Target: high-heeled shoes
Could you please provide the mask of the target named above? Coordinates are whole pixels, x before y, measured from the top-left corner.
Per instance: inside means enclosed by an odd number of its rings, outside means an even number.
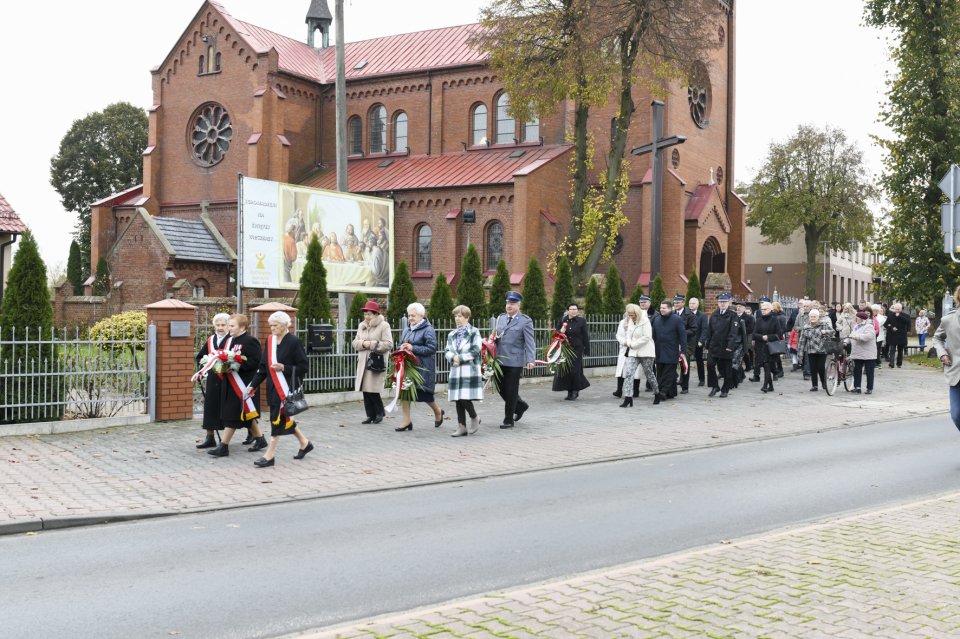
[[[440,420],[435,421],[435,428],[437,428],[441,426],[443,422],[444,421],[445,411],[441,410],[441,415],[439,419]]]
[[[412,421],[411,423],[394,429],[396,431],[394,432],[412,431]]]
[[[633,405],[633,398],[628,396],[627,396],[623,398],[623,402],[618,406],[622,408],[628,407],[632,407]]]

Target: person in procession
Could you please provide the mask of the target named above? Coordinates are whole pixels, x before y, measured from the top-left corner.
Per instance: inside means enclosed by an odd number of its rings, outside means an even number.
[[[457,327],[448,334],[444,351],[444,356],[450,366],[448,380],[448,400],[455,402],[457,417],[457,430],[451,437],[460,437],[476,433],[481,422],[475,410],[473,402],[482,400],[484,392],[484,381],[481,368],[482,360],[482,342],[479,330],[470,324],[471,310],[467,306],[459,305],[453,309],[453,316]],[[471,420],[468,428],[466,418],[468,414]]]
[[[221,408],[221,390],[223,383],[221,377],[211,371],[202,374],[198,372],[193,378],[194,383],[205,379],[204,402],[203,413],[201,425],[206,433],[205,439],[200,443],[196,445],[197,450],[216,447],[215,432],[222,430],[223,426],[220,418]],[[205,342],[195,357],[199,367],[203,358],[224,349],[228,345],[230,337],[228,323],[231,315],[225,313],[217,313],[211,321],[215,331]]]
[[[381,314],[379,304],[369,299],[362,308],[364,319],[359,323],[356,335],[352,343],[354,349],[357,353],[357,363],[354,390],[362,393],[366,417],[361,424],[381,423],[385,416],[385,411],[381,394],[385,384],[386,370],[385,357],[393,350],[393,341],[390,326]]]
[[[250,398],[263,380],[267,380],[267,399],[270,410],[271,436],[269,445],[261,458],[254,462],[255,467],[262,468],[274,466],[276,451],[280,436],[293,434],[299,442],[299,450],[294,459],[301,460],[315,448],[302,432],[292,417],[286,414],[285,403],[290,393],[298,389],[308,369],[308,362],[305,350],[299,338],[290,331],[292,321],[290,316],[281,310],[269,315],[268,322],[270,331],[264,355],[261,359],[260,364],[246,391],[246,397]]]
[[[261,355],[261,345],[255,337],[247,332],[249,321],[244,314],[235,314],[230,317],[228,324],[230,339],[228,354],[239,355],[242,359],[237,370],[224,373],[220,396],[221,402],[220,420],[225,431],[220,444],[206,453],[217,458],[229,456],[229,444],[237,429],[247,427],[254,438],[253,445],[247,451],[256,452],[267,448],[268,444],[259,427],[258,419],[259,393],[254,393],[251,397],[246,397],[246,389],[260,365]]]
[[[780,356],[772,354],[770,350],[770,344],[783,341],[783,332],[779,320],[773,313],[773,306],[770,301],[761,302],[760,309],[761,315],[756,321],[752,337],[756,345],[756,357],[764,372],[764,377],[761,392],[774,392],[773,380],[774,360]]]
[[[730,307],[732,296],[728,293],[721,293],[718,297],[718,307],[710,317],[708,322],[705,345],[708,355],[708,382],[711,388],[709,396],[713,398],[719,391],[721,399],[727,397],[733,383],[732,361],[735,350],[740,346],[742,329],[739,319]],[[720,386],[719,377],[723,377],[723,387]]]
[[[435,400],[436,361],[437,343],[435,330],[426,317],[426,309],[417,301],[407,306],[408,325],[401,333],[399,348],[413,355],[418,359],[423,381],[416,388],[416,403],[425,403],[432,409],[434,416],[434,427],[441,427],[445,414]],[[395,432],[412,431],[411,401],[401,401],[403,423]]]
[[[661,400],[655,369],[656,351],[653,339],[653,329],[648,315],[637,304],[627,304],[625,312],[625,316],[621,324],[624,330],[626,350],[624,369],[624,375],[629,379],[635,378],[638,370],[642,368],[646,379],[654,390],[654,405],[659,404]],[[633,400],[638,394],[624,396],[620,408],[633,407]],[[639,388],[639,379],[635,383],[635,389]]]
[[[589,387],[590,383],[586,378],[583,372],[583,357],[590,354],[590,336],[585,318],[581,316],[578,304],[573,302],[568,305],[567,311],[558,323],[556,329],[567,336],[570,345],[576,355],[563,376],[558,370],[555,374],[552,391],[566,391],[567,395],[564,400],[577,400],[580,391]]]
[[[749,308],[745,302],[739,301],[737,304],[737,313],[743,328],[743,339],[741,357],[743,365],[737,366],[737,375],[738,384],[746,379],[746,371],[753,371],[753,333],[755,322],[754,316],[749,312]],[[752,381],[759,381],[759,377],[755,377]]]
[[[512,429],[530,407],[519,395],[519,383],[524,369],[533,370],[536,358],[533,321],[530,317],[520,312],[520,304],[522,297],[518,292],[510,291],[505,296],[505,312],[496,318],[491,338],[497,343],[497,350],[501,365],[502,376],[499,393],[504,401],[504,419],[500,429]]]
[[[696,358],[698,378],[698,386],[702,388],[705,384],[705,374],[706,372],[704,354],[704,346],[706,338],[708,319],[707,315],[703,312],[699,310],[700,302],[698,298],[692,297],[688,302],[688,309],[695,319],[696,331],[696,338],[691,342],[688,338],[688,354],[692,348],[693,358],[688,357],[688,361],[691,366],[695,357]]]
[[[828,355],[826,346],[828,340],[832,339],[834,331],[829,318],[825,313],[822,317],[818,309],[811,309],[808,315],[808,321],[801,331],[798,344],[798,352],[807,358],[810,364],[812,386],[810,390],[813,392],[818,391],[818,378],[824,389],[827,389],[826,370],[826,362]]]
[[[903,312],[902,304],[894,303],[891,307],[886,321],[888,352],[888,362],[889,368],[902,367],[904,353],[907,345],[909,331],[911,327],[911,319],[908,314]]]
[[[933,347],[939,356],[945,379],[949,387],[950,416],[955,427],[960,431],[960,312],[955,310],[943,317],[932,339]],[[954,308],[960,307],[960,286],[954,290]]]
[[[918,338],[921,353],[925,352],[925,344],[930,325],[930,321],[928,317],[928,313],[926,309],[921,309],[915,321],[915,328]]]
[[[876,333],[871,313],[866,311],[858,311],[855,316],[854,323],[849,335],[851,348],[849,357],[854,363],[854,384],[853,393],[861,393],[863,374],[866,373],[866,394],[872,394],[874,387],[874,378],[876,350]]]
[[[871,308],[874,316],[875,324],[878,327],[876,340],[877,342],[877,351],[876,362],[877,370],[881,367],[883,358],[885,351],[885,346],[887,337],[886,332],[886,324],[887,318],[884,307],[879,304],[873,304]]]
[[[660,305],[660,312],[653,322],[653,336],[655,345],[656,357],[657,380],[661,400],[674,399],[677,395],[677,369],[680,355],[686,351],[687,342],[686,331],[682,320],[673,311],[673,307],[669,300],[663,300]]]
[[[686,335],[686,348],[684,354],[687,363],[686,370],[680,370],[680,394],[687,394],[689,391],[690,371],[694,357],[693,357],[698,339],[698,328],[696,318],[693,312],[684,307],[684,303],[685,299],[683,295],[678,294],[673,298],[674,310],[674,314],[682,320]]]
[[[783,337],[786,342],[788,337],[787,322],[787,318],[782,305],[778,302],[772,302],[772,314],[778,321],[780,329],[780,333]],[[771,358],[773,363],[773,376],[775,380],[784,377],[783,363],[781,354],[771,354]]]
[[[623,397],[625,382],[632,382],[632,397],[635,398],[639,396],[639,378],[634,378],[634,376],[626,377],[625,371],[630,349],[628,342],[628,313],[625,312],[622,320],[619,322],[615,337],[618,343],[618,349],[617,364],[615,373],[617,382],[617,388],[612,394],[614,397],[619,398]],[[632,370],[636,373],[640,369],[635,366]],[[628,387],[627,395],[630,396],[630,391]],[[637,309],[639,312],[639,305]]]

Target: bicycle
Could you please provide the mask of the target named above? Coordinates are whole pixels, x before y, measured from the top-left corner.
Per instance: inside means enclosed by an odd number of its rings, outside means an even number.
[[[849,392],[851,375],[848,369],[848,362],[845,344],[843,341],[836,342],[840,347],[833,349],[833,359],[827,363],[826,378],[827,382],[825,390],[829,396],[833,396],[840,382],[842,381],[845,391]]]

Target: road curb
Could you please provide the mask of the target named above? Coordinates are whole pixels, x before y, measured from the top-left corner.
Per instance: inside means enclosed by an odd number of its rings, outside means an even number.
[[[394,485],[266,500],[165,511],[143,511],[84,516],[53,517],[5,523],[0,523],[0,536],[133,521],[157,518],[217,512],[342,497],[379,493],[397,490],[514,476],[538,472],[568,469],[597,464],[648,458],[671,454],[704,450],[726,446],[776,440],[870,426],[931,417],[942,414],[941,410],[923,412],[894,419],[875,420],[854,424],[839,425],[806,432],[750,437],[741,439],[623,455],[603,457],[523,469],[404,483]]]

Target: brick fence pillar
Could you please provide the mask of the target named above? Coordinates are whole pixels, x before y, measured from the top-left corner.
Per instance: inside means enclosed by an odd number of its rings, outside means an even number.
[[[249,309],[254,317],[249,318],[252,323],[251,330],[255,325],[257,329],[255,337],[260,341],[263,352],[263,362],[266,358],[267,338],[270,334],[268,319],[271,314],[277,311],[282,311],[287,313],[293,321],[290,328],[290,332],[295,332],[296,320],[296,308],[281,303],[271,302]],[[269,407],[267,403],[266,391],[264,387],[260,394],[261,403],[260,410],[262,414],[269,416]]]
[[[718,306],[717,299],[720,294],[725,292],[730,293],[732,289],[731,279],[729,275],[725,273],[709,273],[704,284],[702,305],[701,310],[709,316]]]
[[[190,379],[195,371],[194,330],[196,307],[178,300],[168,299],[146,306],[148,324],[156,326],[157,345],[156,352],[156,386],[156,421],[191,419],[193,415],[193,384]]]

